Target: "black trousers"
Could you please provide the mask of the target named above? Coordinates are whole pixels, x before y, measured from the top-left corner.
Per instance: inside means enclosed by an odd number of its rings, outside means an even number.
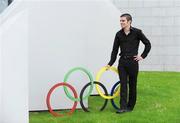
[[[137,91],[137,78],[139,69],[139,65],[138,62],[133,59],[133,57],[129,58],[125,58],[121,57],[119,60],[119,63],[118,68],[120,81],[121,85],[120,96],[120,107],[121,109],[125,109],[129,108],[129,109],[133,110],[134,107],[136,103]],[[129,90],[128,87],[128,83],[129,85]]]

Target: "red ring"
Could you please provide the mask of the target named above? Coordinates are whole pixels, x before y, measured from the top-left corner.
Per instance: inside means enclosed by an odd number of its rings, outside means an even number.
[[[77,93],[73,87],[74,86],[72,86],[67,83],[61,82],[63,83],[58,83],[53,86],[49,91],[47,95],[46,101],[49,112],[54,116],[60,116],[61,117],[65,115],[54,112],[51,106],[50,101],[50,97],[52,93],[57,87],[61,86],[65,86],[69,87],[72,91],[74,95],[75,98],[78,98]],[[76,101],[75,101],[73,106],[70,112],[67,113],[67,115],[71,115],[75,110],[78,102]]]

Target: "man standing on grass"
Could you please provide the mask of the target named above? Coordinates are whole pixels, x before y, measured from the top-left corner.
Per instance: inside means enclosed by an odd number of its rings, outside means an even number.
[[[122,14],[120,17],[120,22],[122,29],[116,33],[116,34],[111,55],[111,59],[106,67],[107,70],[113,65],[116,60],[119,48],[120,48],[120,57],[118,67],[120,81],[121,85],[120,98],[120,109],[115,113],[122,113],[130,111],[132,111],[136,103],[137,87],[136,89],[137,83],[137,78],[139,69],[139,65],[138,63],[139,61],[144,59],[148,54],[151,48],[151,44],[150,42],[142,32],[140,29],[135,28],[131,26],[132,20],[132,19],[131,15],[126,13],[127,14]],[[145,46],[145,48],[143,52],[139,57],[138,55],[138,51],[140,40]],[[128,92],[127,83],[129,83],[129,94]],[[128,101],[127,97],[129,97]]]

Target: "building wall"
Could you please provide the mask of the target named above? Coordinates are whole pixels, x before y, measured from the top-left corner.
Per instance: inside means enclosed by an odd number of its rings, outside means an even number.
[[[14,6],[0,14],[0,123],[28,123],[29,121],[28,106],[28,52],[27,48],[28,42],[28,11],[22,8],[25,6],[19,3],[15,3]]]
[[[8,0],[0,0],[0,14],[8,5]]]
[[[0,109],[2,110],[2,60],[1,62],[2,56],[2,49],[0,48]],[[2,29],[0,29],[0,46],[2,45],[2,39],[1,41],[2,37],[1,34],[2,36]],[[0,123],[2,123],[2,111],[0,113]],[[1,21],[0,20],[0,22],[1,22]]]
[[[5,9],[5,8],[9,7],[7,6],[9,5],[14,1],[12,0],[0,0],[0,13],[2,13]]]
[[[51,1],[44,1],[43,3],[40,1],[28,1],[29,9],[29,34],[28,32],[29,40],[28,46],[29,50],[28,59],[29,57],[28,63],[29,71],[28,75],[29,79],[29,110],[33,111],[36,110],[47,110],[46,99],[47,94],[50,88],[55,84],[59,82],[63,82],[64,77],[67,72],[71,69],[75,67],[83,67],[89,70],[92,74],[95,80],[95,74],[99,69],[107,64],[110,58],[110,51],[113,47],[108,47],[113,44],[114,37],[116,32],[119,28],[119,10],[108,0],[98,1],[100,0],[88,0],[84,1],[80,0],[68,1]],[[64,93],[64,89],[60,87],[53,94],[51,99],[52,105],[54,109],[68,109],[72,107],[73,103]],[[85,75],[79,71],[76,71],[69,77],[67,82],[71,84],[76,90],[79,95],[84,85],[89,82],[89,80],[86,75]],[[111,89],[112,82],[117,82],[119,77],[115,74],[113,74],[115,77],[105,83],[104,83],[109,90]],[[79,104],[78,104],[77,108],[81,108]],[[86,107],[87,103],[88,102],[84,102]],[[60,92],[62,95],[58,96]],[[57,100],[58,97],[61,100]]]
[[[142,29],[145,34],[150,40],[152,44],[152,48],[150,53],[149,55],[144,61],[140,62],[140,70],[146,71],[180,71],[180,17],[180,1],[178,0],[112,0],[112,1],[115,5],[121,12],[122,13],[130,13],[133,17],[133,26]],[[142,52],[143,48],[142,44],[139,52]]]

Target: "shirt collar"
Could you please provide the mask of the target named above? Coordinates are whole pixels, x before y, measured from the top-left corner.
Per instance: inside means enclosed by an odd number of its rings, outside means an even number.
[[[134,32],[134,29],[131,25],[130,27],[130,34],[133,30]],[[124,33],[124,30],[123,29],[119,30],[123,33]]]
[[[130,30],[130,31],[134,30],[134,29],[131,25]]]

